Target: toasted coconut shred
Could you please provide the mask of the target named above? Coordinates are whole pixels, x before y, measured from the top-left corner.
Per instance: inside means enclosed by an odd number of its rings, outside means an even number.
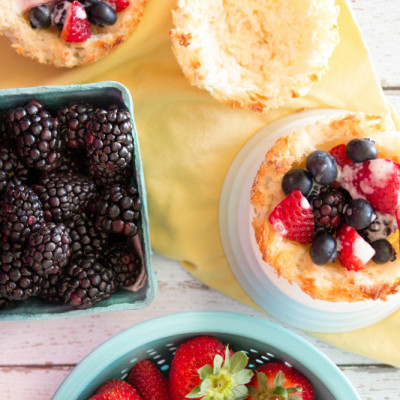
[[[173,11],[173,21],[174,27],[170,32],[173,50],[183,71],[192,84],[207,90],[218,100],[228,104],[243,107],[259,106],[261,111],[270,108],[275,108],[294,98],[305,95],[326,69],[330,57],[338,41],[337,22],[338,9],[332,0],[315,1],[309,0],[301,0],[288,2],[255,0],[222,0],[210,2],[200,2],[193,0],[179,0],[177,9]],[[181,38],[189,36],[192,38],[183,45]]]

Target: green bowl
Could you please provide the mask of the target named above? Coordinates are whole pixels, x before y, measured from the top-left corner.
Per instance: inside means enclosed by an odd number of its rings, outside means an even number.
[[[139,228],[141,232],[140,244],[143,254],[145,272],[147,276],[146,282],[142,288],[135,292],[124,289],[120,289],[110,298],[86,310],[71,310],[70,306],[48,304],[36,298],[32,298],[24,302],[12,304],[0,313],[0,320],[37,320],[88,315],[112,311],[131,310],[145,308],[154,300],[157,289],[157,284],[152,265],[148,215],[146,197],[146,193],[138,140],[134,117],[132,98],[128,89],[120,83],[112,81],[108,81],[91,84],[58,86],[46,86],[0,90],[0,110],[5,110],[25,103],[34,97],[44,103],[47,109],[54,112],[62,105],[74,100],[93,104],[99,107],[104,107],[111,104],[116,104],[129,110],[132,116],[133,128],[133,140],[134,148],[133,161],[134,179],[138,187],[139,195],[142,205],[142,216]]]

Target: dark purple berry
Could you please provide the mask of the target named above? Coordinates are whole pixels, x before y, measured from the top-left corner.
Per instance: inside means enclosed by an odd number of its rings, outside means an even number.
[[[390,261],[392,262],[396,260],[396,253],[394,249],[389,241],[385,239],[380,239],[376,241],[371,243],[371,245],[374,249],[375,250],[375,254],[372,259],[376,264],[384,264]]]
[[[104,2],[100,1],[101,2],[96,2],[87,7],[87,12],[90,23],[102,27],[112,25],[114,25],[117,19],[117,15],[115,9],[108,4]]]
[[[306,167],[316,182],[322,185],[329,185],[335,181],[337,177],[337,168],[335,160],[330,154],[321,150],[316,150],[309,154],[306,160]]]
[[[51,12],[49,7],[47,4],[43,4],[36,7],[33,7],[30,11],[30,23],[32,28],[46,28],[50,26],[51,24]]]
[[[311,259],[315,264],[320,265],[325,265],[328,263],[333,261],[337,255],[337,244],[335,239],[330,235],[326,233],[320,233],[314,237],[309,252]]]
[[[295,190],[300,190],[303,195],[306,196],[310,193],[313,185],[313,180],[311,175],[308,171],[301,169],[292,169],[285,174],[282,180],[281,184],[283,192],[287,195],[291,192]]]
[[[345,220],[347,224],[353,227],[357,230],[365,229],[369,226],[376,216],[373,209],[366,199],[359,198],[357,199],[353,199],[348,205],[346,209],[344,214]]]
[[[352,139],[346,146],[346,155],[352,162],[357,163],[365,162],[366,161],[376,159],[378,155],[378,153],[374,142],[368,139]]]

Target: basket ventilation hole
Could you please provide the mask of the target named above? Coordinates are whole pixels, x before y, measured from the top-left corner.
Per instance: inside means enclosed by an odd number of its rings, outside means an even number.
[[[157,362],[158,365],[164,364],[166,361],[163,359],[159,360]]]
[[[129,368],[125,368],[125,369],[121,371],[121,374],[124,374],[128,372],[129,370]]]
[[[260,357],[264,360],[269,361],[269,357],[263,355]]]
[[[271,353],[266,353],[267,356],[272,357],[276,357]]]
[[[125,380],[126,377],[127,379],[128,374],[125,374],[120,377],[122,378],[120,379]]]
[[[161,369],[163,371],[165,371],[169,369],[169,365],[166,364],[166,365],[161,366],[160,370]]]
[[[147,352],[145,353],[149,353],[148,354],[154,351],[154,349],[149,349],[145,351]]]
[[[257,362],[255,363],[263,364],[265,363],[261,360],[259,359],[254,360]]]
[[[158,354],[154,356],[153,359],[156,360],[162,356]]]
[[[248,364],[248,368],[255,368],[255,365],[253,364]]]
[[[169,347],[174,346],[174,344],[173,343],[169,343],[164,346]]]
[[[149,352],[149,355],[152,356],[157,354],[157,351],[153,351]]]
[[[170,351],[174,351],[178,348],[174,346],[175,347],[170,347],[169,349]]]
[[[250,349],[250,352],[257,353],[258,353],[258,351],[254,349]]]
[[[132,359],[130,361],[131,364],[135,363],[138,359],[136,357]]]
[[[291,367],[293,366],[289,363],[285,361],[284,364],[285,364],[289,367]]]

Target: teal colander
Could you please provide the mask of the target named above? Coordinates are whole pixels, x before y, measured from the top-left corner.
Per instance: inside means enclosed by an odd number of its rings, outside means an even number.
[[[166,375],[175,350],[182,343],[195,336],[206,334],[215,336],[236,351],[243,350],[248,354],[250,368],[274,360],[279,360],[290,364],[306,376],[314,386],[316,400],[361,400],[355,390],[339,368],[320,351],[305,340],[290,331],[275,324],[257,318],[235,313],[211,311],[199,311],[174,314],[153,319],[129,328],[109,339],[93,351],[74,368],[61,385],[52,400],[86,400],[95,393],[96,389],[107,380],[114,378],[124,379],[136,361],[147,358],[153,360]]]

